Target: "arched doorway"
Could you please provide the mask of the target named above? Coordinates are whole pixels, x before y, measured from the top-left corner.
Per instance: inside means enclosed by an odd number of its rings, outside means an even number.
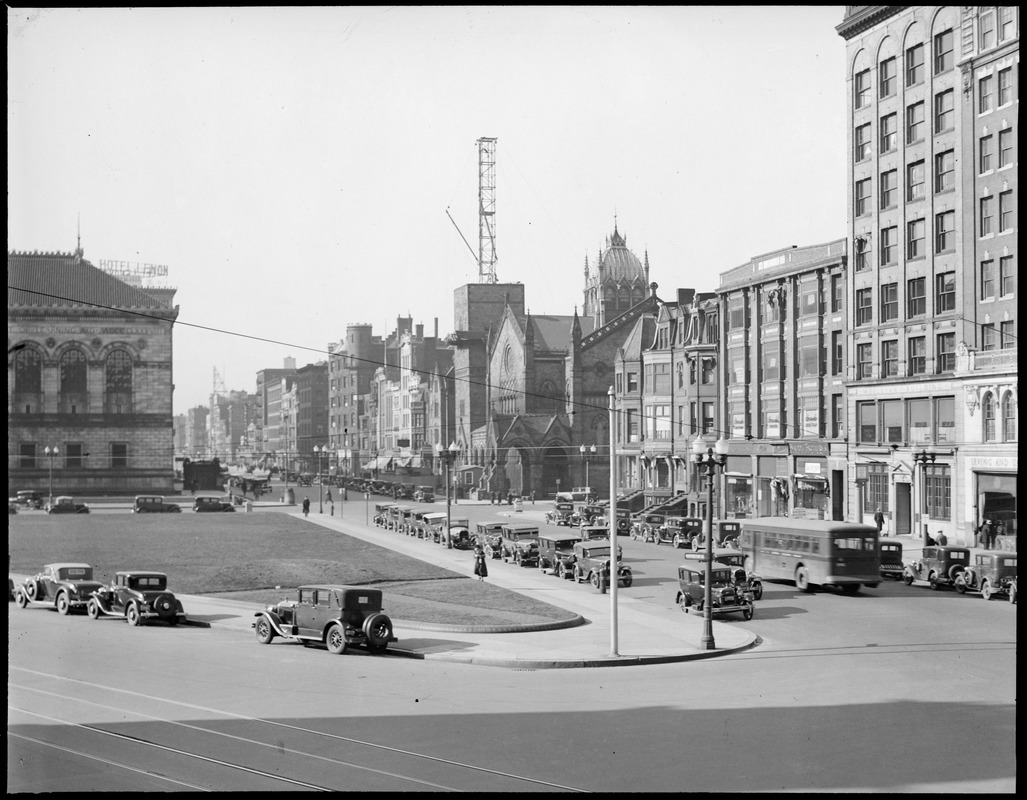
[[[566,449],[558,447],[549,447],[542,452],[541,461],[541,485],[540,490],[543,496],[550,493],[554,493],[559,490],[569,490],[573,487],[569,469],[569,459]]]

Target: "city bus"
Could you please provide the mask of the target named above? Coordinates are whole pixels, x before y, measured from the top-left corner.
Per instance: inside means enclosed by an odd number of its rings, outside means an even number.
[[[809,592],[815,586],[835,586],[847,592],[856,592],[862,584],[874,589],[880,581],[877,527],[870,525],[835,521],[769,517],[741,520],[740,548],[745,556],[745,569],[750,573],[757,573],[763,580],[792,580],[800,591]]]

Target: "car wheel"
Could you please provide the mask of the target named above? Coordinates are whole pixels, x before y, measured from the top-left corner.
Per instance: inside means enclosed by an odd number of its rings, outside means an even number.
[[[57,597],[56,604],[57,611],[62,615],[68,615],[70,612],[70,603],[66,593],[64,592],[60,592]]]
[[[981,593],[983,598],[990,601],[993,598],[994,594],[992,587],[989,581],[986,580],[982,582],[981,589]]]
[[[698,552],[700,548],[700,544],[699,537],[697,536],[692,538],[691,546],[694,552]]]
[[[28,598],[23,590],[19,588],[16,592],[15,597],[16,604],[21,608],[27,607],[28,603]]]
[[[909,571],[904,571],[902,577],[903,582],[908,586],[912,585],[914,580],[913,576]]]
[[[344,631],[341,625],[336,623],[331,626],[327,632],[325,641],[329,652],[335,655],[339,655],[344,653],[346,649],[346,641]]]
[[[371,652],[379,653],[385,651],[394,631],[390,618],[384,614],[376,613],[368,617],[363,624],[363,629],[368,642],[368,647]]]
[[[513,559],[514,563],[521,568],[523,565],[522,555],[519,551],[514,554]]]
[[[97,620],[101,615],[101,609],[98,602],[95,598],[91,598],[88,602],[86,608],[87,615],[90,619]]]
[[[755,600],[761,600],[763,593],[763,585],[761,581],[754,581],[752,584],[752,588],[753,596]]]
[[[682,541],[679,535],[675,535],[673,539],[673,545],[675,549],[679,549],[682,545]]]
[[[562,563],[560,563],[556,572],[556,573],[561,580],[565,580],[569,577],[568,572],[566,566]]]
[[[591,583],[597,590],[600,586],[600,577],[598,573],[594,572],[590,574],[589,579]]]
[[[34,580],[27,583],[25,591],[29,600],[38,600],[41,594],[38,582]]]
[[[965,594],[967,590],[966,582],[960,576],[955,582],[955,587],[956,591],[960,594]]]
[[[130,626],[139,626],[142,622],[142,618],[138,606],[135,602],[131,602],[126,611],[126,618]]]
[[[539,557],[537,564],[539,571],[544,574],[546,569],[545,563],[541,557]]]
[[[581,571],[577,565],[574,567],[573,578],[576,583],[581,583],[584,577]]]
[[[633,576],[629,573],[624,575],[621,579],[624,588],[628,588],[632,585],[633,581]]]
[[[752,620],[754,613],[754,608],[751,606],[747,606],[743,611],[743,619],[747,621]]]
[[[937,577],[935,573],[931,573],[929,576],[928,581],[931,589],[936,591],[941,589],[941,585],[938,581]]]
[[[807,593],[811,591],[809,576],[807,569],[804,567],[800,567],[796,569],[795,578],[795,583],[799,591]]]

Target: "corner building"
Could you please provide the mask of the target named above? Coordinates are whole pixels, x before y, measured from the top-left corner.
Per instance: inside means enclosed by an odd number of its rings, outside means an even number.
[[[976,525],[1001,513],[1008,534],[1015,533],[1017,412],[1016,352],[1017,166],[1019,19],[1017,7],[921,7],[849,6],[837,32],[846,40],[848,115],[848,225],[853,255],[847,293],[852,330],[847,375],[846,429],[850,447],[850,517],[870,521],[877,507],[886,514],[888,532],[902,534],[944,531],[951,542],[973,545]]]

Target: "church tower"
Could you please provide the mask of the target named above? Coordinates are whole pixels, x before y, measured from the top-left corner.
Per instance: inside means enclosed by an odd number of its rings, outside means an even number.
[[[597,329],[645,299],[649,290],[649,265],[647,252],[642,261],[626,247],[626,238],[618,232],[616,221],[613,233],[606,238],[605,247],[599,256],[594,271],[590,266],[586,255],[584,270],[585,278],[583,316],[592,318]]]

